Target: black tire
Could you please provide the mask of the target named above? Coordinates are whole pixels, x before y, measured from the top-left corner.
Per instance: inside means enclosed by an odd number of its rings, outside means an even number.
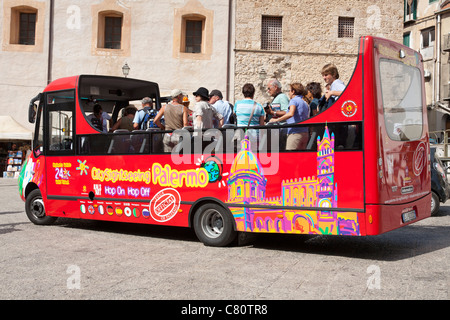
[[[431,194],[432,194],[431,207],[431,216],[436,216],[440,208],[440,202],[439,197],[436,193],[432,191]]]
[[[232,215],[223,207],[214,203],[209,203],[203,205],[196,210],[194,217],[194,230],[199,240],[203,243],[208,246],[221,247],[226,246],[233,242],[236,239],[237,233],[234,229],[234,223]]]
[[[29,193],[26,199],[25,207],[26,213],[30,221],[37,225],[49,225],[54,223],[57,218],[55,217],[47,216],[45,213],[44,203],[43,202],[41,193],[39,189],[35,189]]]

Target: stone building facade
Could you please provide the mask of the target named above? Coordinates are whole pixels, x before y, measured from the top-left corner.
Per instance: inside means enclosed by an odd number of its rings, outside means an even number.
[[[129,77],[157,82],[163,95],[167,95],[176,87],[191,95],[199,86],[226,91],[227,77],[230,63],[228,58],[229,46],[229,2],[222,0],[174,0],[168,1],[146,0],[0,0],[0,23],[1,33],[0,67],[2,78],[0,82],[0,95],[3,101],[0,105],[0,115],[11,115],[24,126],[31,129],[32,127],[27,121],[27,110],[30,99],[43,90],[48,82],[59,78],[81,74],[94,74],[122,76],[122,67],[126,62],[130,68]],[[29,27],[31,21],[23,28],[34,29],[34,43],[28,43],[19,34],[21,16],[36,21],[33,27]],[[186,40],[186,25],[189,23],[200,28],[200,34],[197,40],[198,47],[190,47]],[[107,27],[110,21],[118,22],[117,26]],[[106,35],[108,27],[113,34]]]
[[[27,128],[32,128],[27,121],[27,109],[30,99],[43,90],[48,82],[58,78],[80,74],[96,74],[122,76],[122,67],[126,62],[131,68],[129,77],[158,82],[163,96],[176,87],[191,95],[199,86],[222,90],[225,98],[232,102],[242,98],[241,89],[246,82],[252,82],[257,89],[256,100],[263,103],[270,98],[265,91],[267,78],[276,77],[281,81],[286,92],[288,83],[299,81],[305,84],[310,81],[323,82],[319,71],[324,64],[332,62],[338,66],[343,82],[350,80],[356,60],[358,37],[364,35],[375,35],[398,41],[402,41],[403,15],[403,0],[358,1],[346,0],[327,1],[307,0],[178,0],[165,1],[146,0],[0,0],[1,51],[0,66],[2,78],[0,82],[0,115],[10,115]],[[20,16],[27,18],[28,26],[33,25],[34,35],[33,44],[20,34]],[[191,45],[187,38],[188,30],[194,37],[197,31],[200,35]],[[117,32],[111,24],[118,22],[120,27]],[[110,28],[113,34],[105,35]]]
[[[323,83],[320,71],[325,64],[333,63],[338,67],[341,79],[348,84],[356,62],[359,37],[365,35],[378,36],[401,42],[403,26],[403,0],[359,1],[344,0],[328,1],[307,0],[299,1],[272,0],[238,0],[236,4],[235,43],[235,96],[239,96],[242,85],[246,82],[252,82],[257,90],[256,99],[260,102],[271,101],[266,91],[266,79],[273,77],[278,78],[283,86],[283,90],[287,92],[289,83],[298,81],[305,85],[312,81]],[[266,49],[265,29],[269,29],[269,41],[278,41],[277,49]]]

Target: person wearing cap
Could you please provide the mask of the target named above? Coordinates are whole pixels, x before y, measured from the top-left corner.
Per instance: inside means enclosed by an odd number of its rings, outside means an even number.
[[[205,87],[200,87],[197,91],[193,92],[196,102],[194,107],[193,118],[194,129],[200,129],[207,128],[205,129],[213,128],[213,119],[217,119],[219,122],[218,127],[221,128],[223,124],[223,118],[222,114],[218,113],[214,107],[209,104],[209,92]]]
[[[188,110],[186,106],[183,105],[183,97],[184,95],[182,91],[178,89],[174,89],[171,93],[171,97],[172,101],[166,105],[162,107],[154,119],[154,123],[162,130],[172,130],[181,129],[187,125]],[[160,120],[164,115],[165,126],[161,124]]]
[[[215,108],[217,112],[223,116],[223,124],[229,124],[229,120],[232,113],[231,107],[229,103],[228,102],[223,100],[223,96],[220,90],[215,89],[210,92],[209,97],[209,103]],[[217,126],[216,121],[214,123],[216,127]]]
[[[171,93],[171,97],[172,101],[166,105],[162,107],[154,119],[154,123],[162,130],[171,130],[182,129],[183,127],[188,125],[188,116],[189,112],[187,107],[183,103],[183,99],[184,95],[182,91],[178,89],[174,89]],[[163,140],[165,152],[170,152],[173,148],[179,142],[179,138],[176,134],[170,133],[166,133]],[[164,115],[165,125],[162,125],[160,121]]]
[[[148,110],[152,108],[153,102],[151,98],[147,97],[146,97],[141,100],[142,108],[135,113],[135,116],[133,120],[133,127],[135,130],[140,129],[141,129],[142,123],[143,120],[147,111]]]

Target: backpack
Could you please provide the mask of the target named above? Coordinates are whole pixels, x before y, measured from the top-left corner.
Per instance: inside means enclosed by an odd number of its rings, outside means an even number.
[[[236,115],[234,111],[234,107],[230,102],[229,104],[231,109],[231,113],[229,117],[229,124],[237,124],[237,120]]]
[[[155,128],[157,127],[153,120],[155,117],[157,113],[156,110],[147,108],[143,108],[145,109],[138,112],[144,112],[144,116],[141,121],[140,124],[140,128],[141,130],[145,130],[149,128]]]

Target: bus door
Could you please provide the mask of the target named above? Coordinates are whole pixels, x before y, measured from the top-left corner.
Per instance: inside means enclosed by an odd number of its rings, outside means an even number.
[[[379,186],[379,204],[383,205],[402,206],[407,209],[408,203],[424,197],[430,193],[430,176],[429,159],[428,128],[423,80],[423,68],[420,55],[410,49],[388,41],[375,41],[374,51],[375,57],[375,72],[377,80],[377,98],[379,138],[379,154],[377,158]],[[407,219],[415,220],[417,212],[413,212]],[[407,222],[403,216],[403,223]]]
[[[58,197],[70,195],[70,182],[75,169],[69,156],[75,156],[75,134],[74,130],[75,118],[75,89],[60,91],[44,92],[45,109],[44,118],[44,148],[46,157],[45,162],[46,171],[44,177],[47,188],[48,207],[46,210],[56,216],[63,215],[63,201],[55,201]]]

